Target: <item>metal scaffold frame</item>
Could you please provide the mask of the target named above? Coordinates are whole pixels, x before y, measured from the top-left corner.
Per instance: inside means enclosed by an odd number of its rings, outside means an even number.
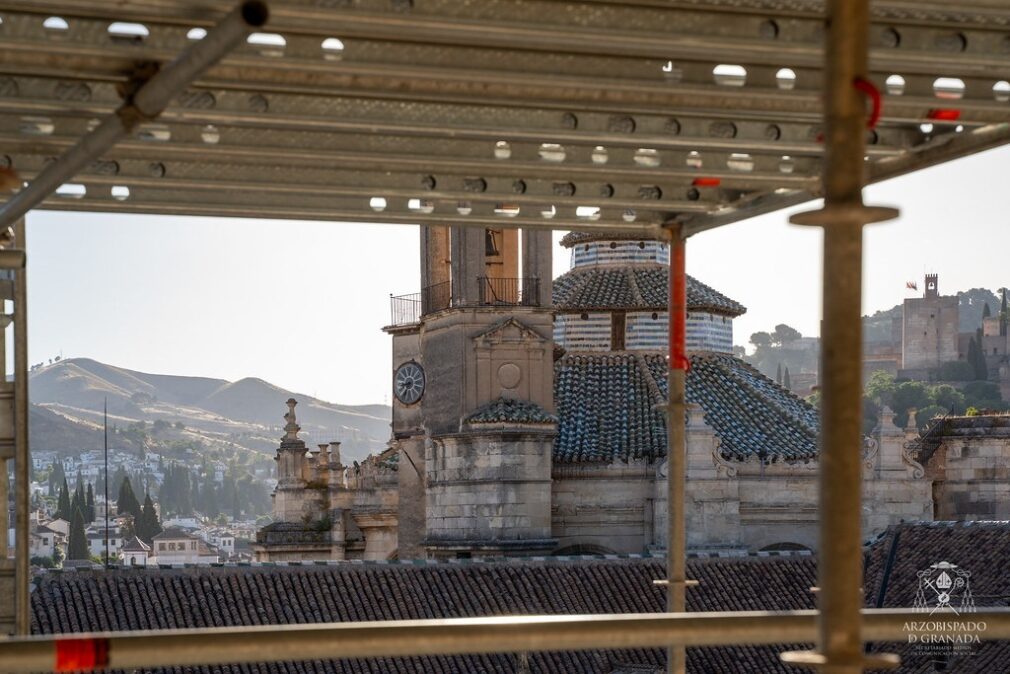
[[[859,444],[862,226],[895,216],[896,210],[863,205],[862,186],[1010,142],[1010,8],[997,0],[944,3],[933,0],[720,0],[365,0],[321,5],[311,0],[289,0],[263,4],[222,0],[0,0],[0,167],[17,171],[29,184],[0,209],[0,226],[21,222],[15,241],[23,250],[23,216],[31,207],[86,211],[638,232],[669,235],[673,246],[670,286],[668,613],[655,615],[520,617],[0,639],[0,658],[8,670],[122,668],[355,657],[668,646],[670,672],[685,672],[685,646],[817,642],[816,652],[784,653],[783,660],[841,674],[894,664],[893,656],[864,654],[864,642],[904,638],[904,611],[862,611]],[[822,417],[820,589],[817,612],[686,614],[684,490],[685,240],[696,233],[822,197],[824,207],[793,220],[825,229]],[[19,519],[17,614],[20,634],[27,633],[27,435],[19,431],[16,458]],[[984,639],[1010,638],[1010,613],[992,610],[975,616],[989,624]],[[25,354],[24,270],[15,285],[16,353]],[[17,425],[27,416],[27,373],[15,372]]]

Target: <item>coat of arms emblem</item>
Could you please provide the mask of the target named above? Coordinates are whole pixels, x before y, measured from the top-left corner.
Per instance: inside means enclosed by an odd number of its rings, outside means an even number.
[[[970,572],[946,561],[941,561],[917,573],[918,583],[914,606],[918,610],[931,615],[940,612],[958,615],[975,612],[975,606],[970,586]]]

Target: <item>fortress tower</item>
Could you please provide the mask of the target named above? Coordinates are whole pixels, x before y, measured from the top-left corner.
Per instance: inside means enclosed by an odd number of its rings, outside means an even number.
[[[938,274],[926,274],[923,297],[906,299],[903,305],[902,330],[902,375],[914,379],[927,380],[931,371],[938,370],[943,363],[958,360],[959,305],[957,296],[940,296],[938,288]]]

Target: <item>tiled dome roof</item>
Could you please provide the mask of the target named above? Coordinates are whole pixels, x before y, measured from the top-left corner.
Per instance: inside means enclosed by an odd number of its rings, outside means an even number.
[[[555,396],[560,422],[554,449],[554,461],[568,463],[628,461],[635,459],[656,460],[666,456],[666,423],[658,406],[666,403],[667,367],[664,355],[621,353],[568,353],[555,366]],[[815,459],[817,452],[818,420],[816,410],[739,359],[726,354],[700,353],[691,356],[691,368],[687,377],[687,401],[701,405],[705,421],[720,439],[720,452],[726,460],[745,460],[754,456],[769,461],[793,461]]]
[[[552,424],[557,423],[558,419],[536,403],[529,401],[500,397],[483,405],[464,419],[464,423],[473,424],[504,423],[543,424]]]
[[[581,311],[597,309],[621,309],[666,310],[668,305],[669,266],[657,264],[642,264],[616,268],[591,267],[574,269],[557,278],[553,284],[553,306],[560,311]],[[705,311],[732,316],[737,316],[747,311],[744,306],[688,275],[687,280],[687,298],[689,311]]]

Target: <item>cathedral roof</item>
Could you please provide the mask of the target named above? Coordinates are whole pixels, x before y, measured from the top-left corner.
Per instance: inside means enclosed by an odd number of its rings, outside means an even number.
[[[557,278],[553,284],[553,304],[556,310],[564,312],[617,309],[666,311],[668,307],[669,266],[659,264],[636,264],[619,267],[584,267],[573,269]],[[733,316],[737,316],[747,311],[744,306],[692,277],[687,275],[687,300],[689,311],[706,311]]]
[[[626,352],[598,353],[568,353],[555,364],[555,398],[560,422],[553,453],[555,462],[572,463],[628,461],[637,459],[656,460],[666,456],[666,428],[661,406],[666,403],[667,367],[664,355]],[[814,408],[739,359],[725,353],[693,353],[687,380],[687,401],[701,405],[705,421],[720,440],[720,453],[724,459],[740,461],[755,457],[772,462],[810,460],[817,456],[818,417]]]
[[[463,423],[472,424],[492,424],[511,423],[534,424],[552,424],[557,423],[558,419],[536,403],[529,401],[502,397],[498,397],[482,406],[465,418]]]

